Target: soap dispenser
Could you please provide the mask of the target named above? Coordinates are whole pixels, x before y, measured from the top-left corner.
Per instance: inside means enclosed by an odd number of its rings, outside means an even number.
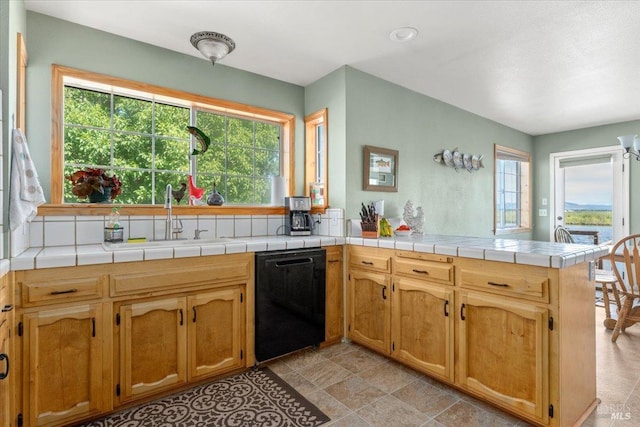
[[[118,243],[123,242],[123,228],[120,223],[119,207],[114,207],[109,215],[106,226],[104,230],[104,241],[110,243]]]

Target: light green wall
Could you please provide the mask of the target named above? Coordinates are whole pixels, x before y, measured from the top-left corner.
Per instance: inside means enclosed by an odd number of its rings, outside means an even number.
[[[9,208],[9,178],[11,158],[10,154],[11,146],[10,142],[16,111],[17,89],[17,33],[26,34],[26,24],[25,9],[23,0],[15,0],[13,1],[0,1],[0,90],[2,90],[2,115],[1,119],[3,124],[0,137],[2,143],[0,148],[2,155],[0,159],[2,163],[0,178],[4,184],[0,193],[3,200],[2,219],[2,230],[0,242],[2,249],[1,253],[4,255],[8,254],[9,238],[8,212]]]
[[[329,195],[329,202],[331,207],[344,207],[346,203],[346,194],[347,188],[346,171],[347,167],[345,154],[346,150],[346,82],[345,77],[346,67],[342,67],[311,84],[305,88],[305,111],[307,115],[325,108],[328,108],[328,157],[329,174],[328,181],[330,190]]]
[[[549,197],[549,152],[617,144],[616,135],[640,132],[640,121],[533,137],[346,66],[342,67],[305,88],[217,64],[214,69],[206,60],[178,53],[24,10],[23,1],[0,2],[0,46],[3,50],[0,83],[5,93],[3,118],[6,122],[12,111],[6,91],[15,96],[15,40],[14,31],[24,27],[29,53],[29,65],[27,73],[27,134],[40,175],[47,194],[50,186],[50,65],[59,64],[296,114],[295,150],[297,193],[303,192],[304,138],[303,116],[325,107],[329,108],[329,174],[331,207],[344,208],[346,218],[357,218],[360,203],[385,199],[387,216],[401,216],[404,204],[408,200],[425,209],[425,232],[458,235],[493,236],[493,143],[532,152],[533,158],[534,214],[539,209],[541,197]],[[363,145],[385,147],[399,150],[398,193],[362,191]],[[484,155],[485,168],[477,172],[455,171],[432,161],[434,153],[455,147],[463,153]],[[640,213],[640,197],[633,197],[633,182],[640,173],[635,160],[631,166],[631,231],[640,232],[640,223],[632,219]],[[548,239],[549,225],[534,215],[534,232],[507,237]],[[5,146],[9,132],[4,126]],[[5,184],[9,167],[5,164]]]
[[[601,147],[620,146],[616,136],[640,133],[640,120],[575,130],[539,136],[534,137],[534,156],[533,160],[534,172],[534,195],[533,212],[537,213],[542,206],[542,197],[551,200],[550,179],[550,168],[549,157],[551,153]],[[630,163],[629,185],[630,213],[628,220],[630,225],[629,230],[631,234],[640,233],[640,222],[638,218],[640,214],[640,195],[633,191],[639,187],[635,183],[640,177],[640,164],[633,159]],[[534,218],[538,219],[533,238],[537,240],[549,240],[550,227],[552,227],[552,217],[538,217],[534,213]]]
[[[425,233],[493,237],[493,157],[494,143],[527,151],[532,151],[532,138],[528,135],[452,106],[351,68],[347,67],[346,79],[347,103],[347,171],[346,218],[357,218],[361,202],[385,199],[385,216],[401,217],[406,200],[412,200],[414,207],[422,206],[425,214]],[[394,193],[363,191],[363,145],[394,149],[399,151],[398,191]],[[433,162],[433,154],[456,147],[463,153],[484,155],[484,168],[474,172],[458,171]],[[530,238],[529,233],[508,236],[514,238]]]
[[[296,143],[295,152],[296,165],[304,165],[303,135],[304,131],[304,88],[259,75],[227,67],[220,63],[213,66],[205,59],[182,54],[40,14],[27,12],[28,47],[30,59],[27,74],[28,89],[27,98],[27,136],[29,143],[38,149],[31,150],[48,200],[50,181],[51,64],[57,64],[161,86],[290,113],[296,115],[295,134]],[[304,168],[296,168],[297,191],[302,191]]]

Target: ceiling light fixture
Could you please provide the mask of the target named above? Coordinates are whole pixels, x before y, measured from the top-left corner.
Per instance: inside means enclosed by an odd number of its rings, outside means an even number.
[[[392,41],[401,42],[407,42],[412,40],[416,38],[418,34],[418,30],[414,28],[410,27],[403,27],[392,30],[389,37]]]
[[[625,135],[617,137],[622,147],[626,151],[623,155],[624,158],[628,158],[632,155],[635,156],[636,160],[640,162],[640,138],[638,138],[638,135]]]
[[[192,45],[198,50],[215,65],[215,62],[221,59],[231,52],[235,49],[235,43],[232,39],[225,35],[220,33],[206,31],[194,33],[190,39]]]

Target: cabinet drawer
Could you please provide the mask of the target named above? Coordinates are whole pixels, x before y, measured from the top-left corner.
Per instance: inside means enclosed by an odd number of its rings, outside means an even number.
[[[393,270],[395,274],[441,283],[453,285],[454,272],[453,263],[429,261],[407,258],[394,258]]]
[[[105,279],[104,276],[93,276],[89,277],[66,278],[58,280],[49,280],[41,282],[36,282],[22,283],[22,305],[26,306],[50,304],[79,300],[83,300],[102,297]]]
[[[459,281],[459,285],[463,288],[475,289],[500,294],[542,302],[549,302],[549,279],[533,269],[533,270],[521,265],[522,271],[495,272],[490,268],[483,269],[460,267],[456,274]]]
[[[110,292],[112,296],[131,295],[142,293],[157,292],[162,293],[192,290],[218,283],[226,284],[230,281],[248,281],[252,276],[253,265],[251,256],[242,254],[242,256],[230,255],[222,255],[210,264],[197,264],[189,266],[185,266],[175,262],[169,265],[163,264],[157,264],[157,272],[145,265],[144,269],[112,274],[110,281]]]
[[[349,266],[369,270],[383,272],[390,272],[391,262],[391,253],[377,248],[354,247],[350,247]]]

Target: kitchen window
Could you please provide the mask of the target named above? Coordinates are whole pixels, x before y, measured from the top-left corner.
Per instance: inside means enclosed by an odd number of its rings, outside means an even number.
[[[325,208],[329,206],[328,200],[327,145],[328,110],[325,108],[305,117],[305,195],[311,196],[312,207]]]
[[[87,167],[101,168],[118,176],[123,183],[123,193],[114,201],[120,205],[163,204],[166,185],[171,183],[175,190],[192,175],[197,187],[205,189],[204,203],[214,184],[225,199],[225,204],[247,206],[269,205],[271,176],[293,177],[293,167],[290,162],[293,140],[293,115],[239,104],[54,65],[54,114],[61,112],[60,117],[54,117],[54,131],[52,155],[52,203],[74,203],[78,201],[64,177],[79,169]],[[187,130],[187,126],[196,126],[212,140],[205,153],[190,155],[203,149]],[[188,205],[188,190],[182,204]]]
[[[495,174],[494,178],[495,234],[502,234],[531,231],[530,216],[531,203],[530,182],[531,178],[530,157],[529,153],[511,148],[495,145]]]

